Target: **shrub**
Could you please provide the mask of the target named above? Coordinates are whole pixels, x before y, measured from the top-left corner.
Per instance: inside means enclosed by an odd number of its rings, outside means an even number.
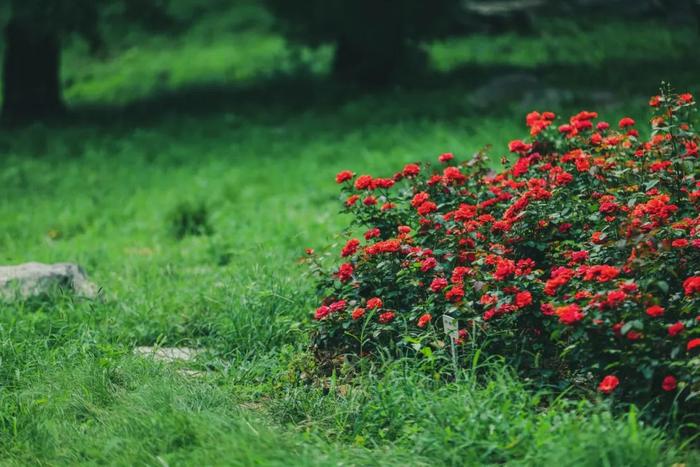
[[[688,400],[700,390],[700,170],[699,140],[690,123],[696,104],[691,94],[674,95],[667,91],[649,101],[653,111],[650,138],[641,138],[631,118],[624,118],[615,126],[599,120],[595,112],[582,111],[560,125],[552,112],[527,114],[530,138],[510,142],[509,149],[517,158],[499,173],[489,172],[483,152],[468,162],[458,163],[451,153],[440,155],[438,168],[428,164],[409,164],[388,179],[342,171],[336,178],[344,194],[344,210],[353,216],[353,225],[363,231],[364,240],[350,237],[339,252],[343,263],[329,271],[314,257],[322,302],[316,311],[316,347],[324,352],[362,354],[420,349],[419,355],[431,355],[445,347],[440,324],[444,314],[456,319],[461,329],[455,344],[477,343],[488,351],[505,356],[523,372],[565,385],[574,383],[637,402],[653,401],[665,406],[674,400]]]

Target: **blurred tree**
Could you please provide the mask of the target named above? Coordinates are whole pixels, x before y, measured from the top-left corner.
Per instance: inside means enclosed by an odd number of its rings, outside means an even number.
[[[64,109],[61,93],[60,67],[61,43],[67,35],[76,34],[85,39],[94,51],[102,46],[99,26],[102,19],[115,17],[149,27],[162,27],[170,24],[165,8],[165,0],[10,0],[9,19],[6,23],[4,32],[5,48],[3,67],[3,92],[2,115],[5,120],[29,120],[59,113]]]
[[[424,59],[424,55],[419,47],[419,41],[448,35],[464,12],[460,0],[265,0],[271,10],[280,20],[287,34],[292,38],[311,45],[331,43],[336,47],[333,64],[333,74],[337,79],[368,84],[385,84],[407,69]]]
[[[536,32],[533,27],[533,16],[610,15],[626,18],[652,15],[656,18],[666,18],[671,22],[686,21],[696,16],[700,26],[700,0],[571,0],[566,2],[558,0],[264,0],[271,12],[277,17],[287,36],[296,41],[313,46],[330,43],[336,48],[331,71],[335,79],[365,84],[386,84],[403,74],[415,72],[424,63],[426,58],[420,42],[452,35],[463,35],[476,32],[497,34],[508,31],[526,34]]]

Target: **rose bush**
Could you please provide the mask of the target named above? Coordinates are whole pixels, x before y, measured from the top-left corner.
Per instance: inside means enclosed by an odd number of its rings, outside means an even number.
[[[314,260],[320,274],[318,289],[323,300],[315,312],[317,348],[327,351],[362,355],[384,350],[422,348],[422,355],[446,348],[440,322],[444,314],[459,320],[458,345],[476,341],[489,352],[503,355],[525,372],[567,384],[575,382],[597,388],[601,393],[638,401],[692,400],[700,383],[700,141],[691,124],[696,102],[691,94],[665,94],[651,98],[652,115],[650,137],[642,140],[631,117],[612,124],[599,120],[596,112],[582,111],[562,124],[552,112],[532,112],[525,117],[530,136],[507,145],[515,160],[498,173],[489,171],[484,153],[460,164],[451,154],[442,154],[435,166],[425,163],[409,164],[392,176],[384,178],[344,171],[335,176],[343,191],[345,211],[352,214],[356,233],[339,249],[340,263],[327,270]]]

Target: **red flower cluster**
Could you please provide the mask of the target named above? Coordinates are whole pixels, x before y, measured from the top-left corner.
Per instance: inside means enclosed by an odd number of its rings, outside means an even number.
[[[450,152],[438,156],[439,165],[409,164],[388,179],[342,171],[335,178],[344,191],[346,209],[365,230],[364,243],[352,238],[341,249],[342,264],[332,269],[321,284],[325,299],[314,315],[319,322],[317,344],[343,352],[358,351],[357,335],[373,336],[361,348],[407,346],[404,334],[428,336],[440,331],[433,324],[447,314],[466,327],[478,326],[501,355],[512,351],[523,362],[522,348],[540,362],[543,355],[563,360],[574,375],[598,374],[598,391],[640,401],[700,385],[700,369],[690,361],[700,353],[700,143],[689,118],[696,102],[690,94],[665,94],[652,98],[652,137],[643,141],[631,117],[622,118],[615,127],[599,120],[596,112],[582,111],[557,126],[552,112],[532,112],[525,117],[530,138],[510,142],[513,164],[494,174],[482,153],[461,165]],[[433,340],[434,350],[441,349],[443,338],[436,333]],[[459,342],[477,337],[464,332]],[[608,374],[599,374],[602,368],[614,369]]]

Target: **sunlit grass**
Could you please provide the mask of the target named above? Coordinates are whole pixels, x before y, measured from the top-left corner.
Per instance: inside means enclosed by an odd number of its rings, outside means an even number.
[[[698,34],[694,28],[687,26],[675,28],[661,27],[658,22],[648,20],[627,22],[609,18],[579,23],[555,18],[543,18],[535,22],[535,30],[531,36],[521,36],[511,33],[495,35],[487,38],[477,35],[436,42],[430,48],[433,65],[439,70],[448,71],[462,65],[494,65],[522,67],[533,70],[540,66],[563,65],[585,65],[599,68],[609,62],[621,61],[626,62],[657,60],[663,53],[663,60],[674,60],[682,57],[697,46]]]

